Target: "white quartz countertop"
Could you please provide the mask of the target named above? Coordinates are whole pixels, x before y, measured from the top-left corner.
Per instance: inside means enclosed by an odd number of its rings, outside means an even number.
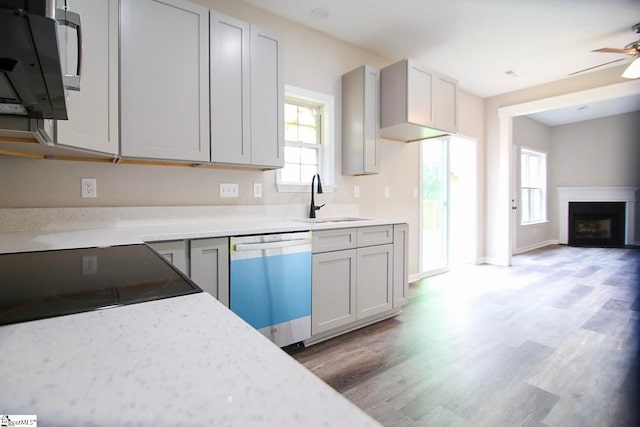
[[[0,409],[2,413],[37,415],[40,424],[50,426],[103,425],[159,426],[373,426],[377,423],[206,293],[162,300],[0,327]]]
[[[7,253],[91,247],[99,247],[159,241],[218,237],[327,229],[358,227],[404,223],[404,220],[384,219],[368,219],[344,221],[319,222],[313,223],[303,219],[292,219],[280,220],[256,218],[234,219],[205,219],[201,221],[173,222],[152,221],[133,225],[86,229],[21,231],[0,233],[0,253]]]

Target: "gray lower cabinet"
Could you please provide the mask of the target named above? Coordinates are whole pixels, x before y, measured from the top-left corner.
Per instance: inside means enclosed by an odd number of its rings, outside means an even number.
[[[155,242],[148,244],[181,271],[191,278],[199,287],[213,296],[226,306],[229,307],[229,247],[228,238],[197,239],[189,241],[182,240],[178,241]]]
[[[396,230],[393,225],[378,226],[338,229],[318,231],[313,233],[312,291],[312,335],[317,335],[377,315],[382,314],[400,306],[406,297],[406,281],[399,283],[394,282],[405,277],[406,268],[396,273],[394,265],[405,266],[406,224]],[[396,258],[395,252],[396,243],[400,249]],[[393,239],[397,235],[399,239],[397,243]]]
[[[357,249],[357,282],[356,305],[357,309],[356,320],[358,320],[387,311],[393,308],[393,244],[371,246]]]
[[[356,320],[356,249],[322,253],[313,255],[312,266],[312,336],[351,323]]]
[[[398,224],[393,226],[393,307],[396,308],[408,303],[408,261],[409,257],[408,252],[408,233],[409,229],[407,224]]]
[[[229,243],[228,238],[212,238],[210,239],[190,240],[190,265],[191,279],[205,291],[209,293],[229,308]]]
[[[171,241],[150,243],[149,245],[161,255],[186,275],[189,275],[189,272],[187,260],[187,242],[183,240],[178,241]]]

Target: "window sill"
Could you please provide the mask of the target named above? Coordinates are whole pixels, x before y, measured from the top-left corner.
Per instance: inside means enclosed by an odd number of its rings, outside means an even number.
[[[311,184],[286,184],[276,184],[277,191],[281,193],[309,193],[311,189]],[[332,193],[337,186],[333,185],[323,185],[323,193]]]
[[[519,225],[524,226],[531,226],[548,224],[550,222],[547,220],[541,220],[539,221],[523,222]]]

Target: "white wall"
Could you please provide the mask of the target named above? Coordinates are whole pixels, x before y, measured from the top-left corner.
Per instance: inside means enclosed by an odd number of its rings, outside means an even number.
[[[513,136],[515,167],[516,186],[519,190],[521,184],[520,175],[520,148],[529,148],[538,150],[547,153],[547,163],[550,164],[551,156],[550,150],[551,134],[550,128],[534,120],[527,117],[515,117],[513,123]],[[521,211],[519,209],[516,230],[516,244],[514,253],[518,253],[546,245],[551,238],[550,227],[549,222],[536,224],[524,225],[520,225],[520,217]],[[548,168],[547,179],[548,179],[547,208],[547,217],[550,219],[556,216],[551,210],[549,201],[553,195],[553,187],[550,180],[550,168]],[[517,197],[521,196],[518,190]],[[517,204],[521,208],[521,203]]]

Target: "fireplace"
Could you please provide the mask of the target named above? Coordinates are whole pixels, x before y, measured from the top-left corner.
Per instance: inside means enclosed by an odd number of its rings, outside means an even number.
[[[625,229],[626,215],[625,202],[569,202],[568,226],[569,232],[568,241],[569,245],[576,246],[605,247],[621,247],[625,245]]]

